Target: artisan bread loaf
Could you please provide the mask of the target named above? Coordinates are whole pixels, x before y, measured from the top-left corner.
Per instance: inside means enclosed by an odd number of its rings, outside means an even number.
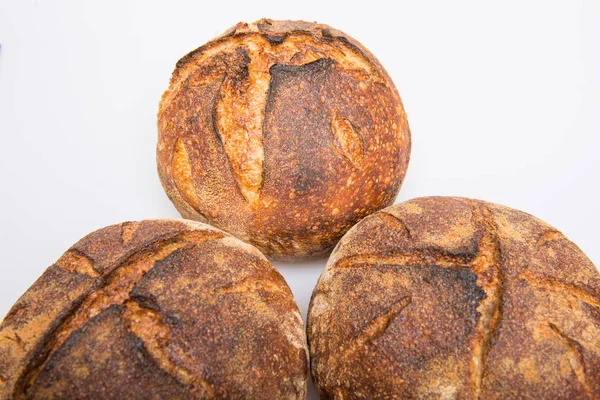
[[[323,256],[329,252],[344,232],[366,215],[392,204],[400,188],[408,164],[410,152],[410,135],[405,113],[397,91],[389,76],[372,54],[352,38],[326,25],[299,21],[275,21],[264,19],[251,24],[241,23],[182,58],[177,64],[168,88],[159,105],[157,159],[159,176],[167,194],[183,217],[210,223],[259,248],[269,257],[283,260]]]
[[[301,317],[288,286],[280,275],[258,250],[221,231],[201,223],[171,220],[153,220],[110,226],[84,237],[51,266],[17,302],[0,325],[0,399],[40,398],[47,399],[203,399],[226,398],[278,399],[305,399],[307,378],[307,354]]]
[[[308,314],[308,334],[313,380],[322,399],[396,399],[407,398],[436,399],[600,399],[600,273],[578,247],[553,227],[528,214],[499,205],[462,198],[428,197],[413,200],[387,208],[364,219],[347,233],[334,251],[313,293]]]

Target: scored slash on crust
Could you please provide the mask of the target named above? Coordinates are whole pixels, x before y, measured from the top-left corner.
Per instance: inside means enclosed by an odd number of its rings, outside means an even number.
[[[221,143],[241,194],[251,206],[256,207],[260,197],[263,180],[264,147],[262,142],[264,121],[271,77],[270,70],[275,65],[301,66],[323,59],[332,60],[338,68],[363,81],[371,81],[388,84],[373,65],[344,40],[328,37],[326,41],[307,32],[294,32],[285,35],[278,41],[270,41],[267,36],[256,33],[243,34],[214,41],[203,47],[201,51],[187,59],[184,65],[177,65],[184,70],[178,72],[164,96],[161,105],[161,110],[172,101],[177,92],[186,85],[191,85],[190,78],[197,67],[227,53],[232,63],[226,62],[228,68],[213,68],[204,79],[194,78],[194,87],[222,79],[214,110],[214,128]],[[334,115],[332,121],[332,132],[344,155],[353,165],[360,167],[365,153],[365,146],[359,132],[348,119]],[[180,177],[175,183],[184,196],[197,211],[200,205],[193,184],[194,179],[188,161],[183,160],[179,169]],[[174,158],[179,153],[185,153],[176,145]],[[178,176],[178,169],[174,168],[173,174]]]
[[[587,398],[593,399],[594,397],[590,386],[587,381],[585,370],[585,365],[580,343],[573,339],[572,339],[559,329],[555,324],[548,322],[549,329],[560,338],[561,342],[563,342],[567,348],[569,363],[575,375],[582,386]]]
[[[92,318],[111,305],[124,304],[130,297],[131,290],[143,276],[155,266],[157,262],[165,258],[182,247],[205,241],[219,239],[225,237],[224,233],[216,231],[186,231],[168,239],[162,239],[148,245],[143,249],[132,254],[99,280],[99,286],[84,297],[65,319],[53,329],[51,333],[42,339],[43,343],[40,352],[41,356],[31,359],[21,375],[17,380],[13,393],[16,398],[26,393],[28,387],[32,385],[37,376],[56,351],[67,340],[71,333],[85,325]]]
[[[204,228],[199,223],[190,223],[189,230],[173,232],[154,239],[149,243],[133,247],[104,269],[104,274],[93,279],[86,278],[91,284],[59,318],[55,319],[46,332],[27,342],[28,346],[19,367],[3,393],[13,398],[28,397],[32,388],[39,389],[38,377],[45,367],[52,364],[58,352],[69,348],[65,343],[76,333],[86,334],[86,329],[104,315],[103,311],[117,312],[126,330],[138,344],[136,355],[150,361],[181,384],[188,387],[190,396],[194,398],[216,398],[216,382],[208,382],[206,367],[191,355],[185,344],[181,345],[180,336],[171,337],[177,324],[168,313],[164,312],[152,295],[145,295],[135,290],[146,274],[176,252],[208,241],[219,240],[219,245],[234,247],[259,258],[266,264],[267,260],[255,249],[220,231]],[[260,296],[271,294],[283,295],[270,304],[277,304],[277,310],[281,309],[282,301],[290,302],[290,294],[283,283],[269,276],[254,282],[244,279],[220,290],[216,287],[212,297],[217,301],[218,296],[260,292]],[[296,310],[283,319],[281,328],[291,345],[299,349],[303,358],[308,357],[302,327],[302,318]],[[136,233],[139,223],[120,225],[120,230],[111,230],[117,242],[123,239],[123,232]],[[5,336],[0,339],[17,343],[9,346],[14,351],[21,341],[16,330],[10,327],[1,333]],[[299,394],[305,392],[305,375],[299,370],[298,381],[293,384]],[[51,266],[56,270],[64,270],[65,264]],[[91,261],[83,252],[79,251],[78,255]],[[140,238],[129,238],[137,242]],[[69,272],[72,267],[67,265]]]
[[[56,261],[56,265],[64,269],[72,272],[77,273],[85,274],[92,277],[97,277],[101,274],[93,268],[93,261],[86,255],[80,251],[76,249],[71,249],[66,252]]]
[[[530,285],[557,293],[560,293],[563,298],[568,299],[575,299],[583,303],[600,311],[600,300],[590,291],[577,285],[562,282],[554,278],[530,273],[531,272],[525,271],[519,275],[519,279],[523,280],[529,283]]]
[[[488,355],[496,342],[503,316],[505,296],[505,268],[500,240],[500,228],[496,223],[496,219],[490,208],[476,201],[468,202],[471,208],[470,215],[474,226],[478,228],[476,236],[478,242],[476,252],[451,252],[442,248],[427,245],[420,248],[396,249],[396,253],[381,255],[367,254],[347,255],[333,262],[327,269],[326,273],[340,272],[349,268],[366,268],[377,265],[401,265],[405,266],[434,265],[451,269],[468,268],[476,275],[476,285],[485,292],[485,297],[480,300],[476,309],[479,314],[471,341],[471,356],[468,360],[469,368],[470,397],[476,399],[482,397],[490,388],[485,385]],[[520,267],[521,271],[516,278],[540,289],[550,291],[570,302],[579,302],[600,311],[600,301],[593,289],[581,284],[566,283],[554,278],[532,273],[525,263]],[[597,389],[593,387],[586,372],[582,346],[576,340],[569,337],[555,323],[544,323],[565,345],[568,351],[567,357],[574,375],[582,386],[587,397],[594,398]],[[409,238],[410,230],[403,220],[389,213],[375,213],[382,223],[405,238]],[[561,233],[553,229],[544,231],[531,245],[532,256],[543,247],[552,242],[565,238]],[[368,334],[371,328],[367,325],[359,336]],[[337,390],[334,382],[330,391]]]
[[[547,244],[554,241],[565,238],[563,234],[561,232],[554,230],[549,230],[544,233],[539,238],[534,246],[535,250],[538,250]]]
[[[196,192],[195,181],[192,174],[192,169],[188,153],[184,141],[183,137],[177,137],[173,150],[171,163],[173,182],[179,193],[185,200],[198,214],[203,215],[200,211],[200,201]]]
[[[504,272],[502,267],[501,254],[498,237],[496,233],[497,228],[492,219],[491,212],[487,207],[472,205],[474,223],[484,229],[478,247],[478,253],[470,266],[472,270],[477,276],[477,285],[482,288],[486,295],[480,302],[477,308],[480,316],[475,327],[475,333],[472,341],[473,351],[470,366],[472,393],[474,398],[479,399],[486,370],[486,363],[487,357],[497,333],[503,313],[504,279]]]
[[[350,354],[354,352],[359,348],[365,345],[366,343],[375,339],[384,333],[393,319],[399,314],[411,303],[412,299],[410,296],[405,296],[393,304],[386,310],[372,320],[363,330],[361,334],[354,339],[351,346],[346,353]]]
[[[159,367],[170,375],[183,385],[189,386],[192,393],[200,398],[207,398],[212,399],[216,398],[212,385],[205,379],[198,374],[193,374],[183,366],[179,366],[170,360],[164,349],[168,342],[170,337],[170,327],[162,322],[162,316],[158,311],[145,307],[133,299],[123,302],[123,307],[122,317],[129,331],[139,338],[150,357]]]
[[[411,296],[404,296],[395,302],[385,310],[375,317],[364,327],[359,335],[350,340],[350,344],[340,349],[341,354],[335,358],[336,363],[335,368],[342,368],[345,364],[346,360],[355,353],[369,343],[374,341],[385,333],[393,319],[399,316],[406,307],[410,304],[412,300]],[[336,391],[336,395],[335,399],[344,399],[344,389],[340,386]]]
[[[273,282],[264,280],[256,280],[252,278],[247,278],[236,284],[232,286],[226,287],[221,289],[216,292],[217,295],[237,294],[263,291],[273,293],[285,293],[281,288],[281,286]]]
[[[6,339],[15,342],[22,350],[26,350],[25,345],[23,341],[19,335],[15,332],[13,332],[14,336],[14,338],[7,335],[8,336],[2,336]]]
[[[121,242],[123,243],[127,243],[133,236],[135,232],[139,226],[139,224],[135,222],[125,222],[120,225],[121,233]]]
[[[407,237],[405,238],[411,239],[412,235],[410,230],[405,222],[399,217],[387,211],[382,211],[375,214],[386,224],[392,229],[395,225],[395,227],[399,227],[401,232]]]
[[[486,295],[477,306],[477,310],[480,315],[475,327],[475,331],[472,341],[472,355],[469,363],[471,391],[473,398],[480,398],[486,367],[486,358],[492,344],[502,317],[503,289],[503,274],[499,244],[490,210],[483,206],[472,205],[472,217],[476,226],[480,227],[482,231],[478,246],[477,255],[455,254],[437,248],[415,249],[385,257],[368,255],[358,256],[352,256],[338,260],[331,268],[335,270],[349,268],[366,267],[372,265],[392,264],[401,265],[437,265],[444,268],[451,268],[455,269],[468,268],[477,275],[477,285],[482,288]],[[393,215],[387,213],[380,219],[386,224],[393,222],[406,236],[411,231],[402,220]]]

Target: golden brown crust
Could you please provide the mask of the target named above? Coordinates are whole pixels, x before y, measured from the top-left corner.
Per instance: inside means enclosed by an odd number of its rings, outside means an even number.
[[[197,222],[172,220],[150,220],[110,226],[84,237],[51,266],[15,304],[0,326],[0,399],[36,398],[138,398],[142,392],[153,398],[209,399],[220,398],[305,398],[307,373],[307,354],[301,317],[286,282],[258,250],[217,229]]]
[[[392,203],[405,176],[410,154],[410,131],[399,95],[389,76],[372,54],[350,37],[326,25],[299,21],[276,21],[263,19],[252,24],[241,23],[183,58],[179,61],[159,107],[157,158],[159,177],[169,197],[184,217],[211,223],[258,247],[270,258],[293,259],[323,256],[329,251],[346,230],[363,217]]]
[[[322,399],[462,398],[483,399],[557,398],[582,399],[600,398],[600,274],[588,258],[571,242],[555,229],[531,215],[499,205],[469,199],[445,197],[425,197],[395,205],[365,218],[345,235],[334,251],[315,289],[310,303],[307,328],[313,379]]]

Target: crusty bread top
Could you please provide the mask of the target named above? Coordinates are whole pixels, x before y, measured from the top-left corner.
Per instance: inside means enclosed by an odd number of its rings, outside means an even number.
[[[600,274],[588,258],[556,229],[528,214],[499,205],[464,198],[426,197],[395,205],[365,218],[345,235],[334,251],[313,293],[308,316],[308,336],[311,353],[311,369],[322,398],[451,398],[600,398]]]
[[[205,224],[180,220],[150,220],[110,226],[84,237],[51,266],[15,304],[0,326],[0,398],[130,398],[145,393],[161,398],[212,398],[235,397],[269,398],[305,398],[307,357],[301,318],[289,288],[281,276],[257,249]]]
[[[269,256],[279,258],[311,257],[325,254],[345,231],[362,217],[392,203],[399,189],[409,161],[410,135],[405,113],[396,88],[379,62],[360,44],[346,35],[326,25],[299,21],[276,21],[264,19],[251,24],[241,23],[182,58],[177,64],[169,88],[163,95],[158,112],[159,139],[157,149],[158,172],[166,192],[184,217],[211,223],[258,247]]]

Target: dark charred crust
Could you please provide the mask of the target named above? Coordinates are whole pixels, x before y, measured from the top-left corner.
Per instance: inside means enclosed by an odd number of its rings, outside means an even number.
[[[297,195],[301,196],[307,194],[307,190],[314,185],[318,178],[318,174],[314,171],[308,168],[299,169],[298,173],[294,182],[294,187],[296,191]]]
[[[235,74],[231,78],[235,81],[236,86],[240,86],[244,84],[249,78],[249,74],[248,67],[251,61],[248,52],[245,48],[239,47],[235,50],[241,62],[235,64],[235,66],[231,65],[229,67],[235,70]]]
[[[273,45],[278,45],[284,42],[284,41],[286,37],[285,35],[267,35],[265,36],[268,42]]]
[[[332,60],[327,58],[322,58],[315,61],[305,64],[297,66],[296,65],[278,64],[274,64],[270,69],[270,75],[286,74],[291,75],[302,76],[306,74],[314,74],[322,72],[328,69],[333,67],[336,63]]]
[[[379,71],[380,67],[371,61],[372,56],[366,52],[352,41],[345,37],[334,33],[332,29],[324,27],[319,30],[322,36],[316,36],[317,32],[305,29],[290,29],[280,34],[274,34],[266,35],[265,33],[270,31],[268,23],[257,26],[261,32],[239,32],[235,29],[229,30],[224,34],[197,48],[191,51],[176,62],[176,71],[185,67],[186,64],[207,50],[214,46],[232,39],[237,38],[241,39],[256,35],[262,35],[268,40],[268,36],[275,37],[283,37],[284,42],[288,37],[296,35],[303,35],[319,40],[330,42],[338,41],[360,55]]]
[[[331,30],[332,29],[326,28],[325,27],[321,29],[322,36],[328,38],[335,38]]]
[[[163,314],[164,322],[168,324],[168,325],[175,326],[179,325],[181,322],[181,321],[180,317],[175,314],[171,313]]]
[[[359,47],[353,43],[347,38],[342,36],[338,36],[334,38],[356,53],[360,55],[366,60],[367,60],[378,72],[379,70],[378,66],[374,64],[371,60],[371,57],[367,54]]]
[[[114,305],[107,308],[91,319],[90,323],[74,332],[29,386],[27,391],[20,398],[96,398],[129,398],[137,392],[129,386],[142,386],[159,398],[181,398],[185,387],[162,370],[145,350],[143,342],[134,335],[126,331],[122,319],[122,306]],[[146,377],[153,377],[152,381],[142,385],[134,379],[125,386],[120,368],[122,361],[129,361],[127,374],[143,373]],[[97,363],[96,355],[98,351],[116,358],[116,363]],[[77,377],[75,366],[69,363],[73,361],[86,367],[92,374]],[[102,326],[111,330],[105,339],[93,335]],[[96,342],[105,340],[103,348],[99,348]],[[48,393],[48,388],[54,388],[56,393]]]
[[[137,285],[132,291],[130,296],[130,300],[134,301],[140,305],[141,307],[149,309],[154,311],[161,312],[160,306],[158,304],[156,299],[153,295],[149,294],[139,294],[136,290]]]
[[[50,345],[54,334],[58,329],[79,307],[89,293],[86,293],[78,298],[73,304],[72,308],[64,312],[57,318],[50,325],[46,335],[36,345],[31,352],[32,356],[26,365],[16,383],[14,388],[13,395],[14,399],[19,399],[26,395],[28,389],[32,384],[46,361],[48,356],[52,350],[49,346]]]
[[[273,24],[271,20],[267,19],[262,19],[256,24],[259,30],[263,31],[267,31]]]

